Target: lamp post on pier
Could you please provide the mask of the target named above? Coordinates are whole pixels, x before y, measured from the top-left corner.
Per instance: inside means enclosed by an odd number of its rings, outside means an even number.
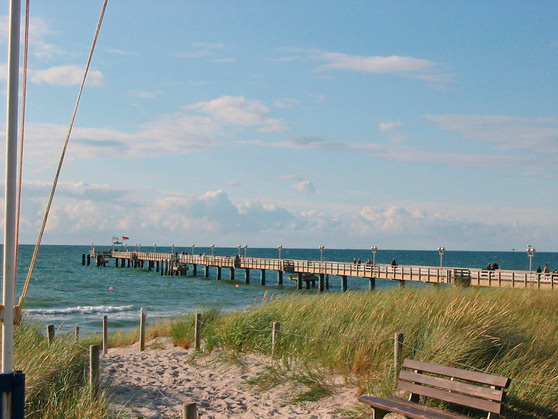
[[[247,253],[247,247],[248,247],[245,243],[244,248],[244,256],[246,259]]]
[[[239,244],[238,246],[237,244],[238,253],[239,258],[241,254],[241,247],[243,247]]]
[[[138,243],[138,252],[141,252],[141,243]]]
[[[211,256],[214,257],[214,251],[215,245],[213,244],[212,243],[210,247],[211,249]]]
[[[325,247],[322,245],[319,246],[320,254],[320,262],[324,261],[323,260],[323,252]]]
[[[372,246],[371,249],[373,256],[373,266],[377,265],[376,264],[376,260],[377,246]]]
[[[534,256],[536,252],[536,249],[530,245],[529,244],[526,250],[527,253],[529,258],[529,277],[531,277],[532,267],[532,261]]]
[[[445,248],[443,247],[439,247],[438,250],[438,252],[440,256],[440,268],[444,267],[443,266],[443,257],[445,252]]]
[[[171,253],[174,254],[175,252],[174,253],[175,244],[173,244],[175,243],[171,244]]]
[[[282,245],[278,245],[279,260],[280,259],[282,259],[282,250],[283,246]]]
[[[195,244],[192,244],[191,248],[192,246],[192,257],[195,253]]]
[[[154,242],[153,247],[153,252],[156,253],[156,248],[157,246]]]

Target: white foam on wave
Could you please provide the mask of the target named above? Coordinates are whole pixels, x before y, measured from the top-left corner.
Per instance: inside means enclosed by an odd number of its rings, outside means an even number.
[[[117,313],[134,310],[134,305],[127,305],[125,306],[81,306],[62,308],[34,309],[24,309],[24,312],[31,315],[63,315],[86,314],[104,314]]]

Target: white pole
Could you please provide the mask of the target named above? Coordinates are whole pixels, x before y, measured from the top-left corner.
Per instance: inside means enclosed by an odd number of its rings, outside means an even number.
[[[18,105],[20,29],[20,0],[11,0],[10,7],[8,62],[7,97],[6,140],[5,204],[4,248],[3,263],[3,299],[4,309],[2,323],[2,373],[13,373],[13,323],[14,319],[16,244],[16,227],[17,217],[16,213],[17,189],[17,147]],[[6,417],[11,417],[10,393],[3,393],[2,404]]]

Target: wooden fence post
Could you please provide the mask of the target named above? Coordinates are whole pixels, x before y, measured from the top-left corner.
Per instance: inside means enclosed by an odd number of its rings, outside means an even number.
[[[140,313],[140,326],[139,347],[139,352],[143,352],[145,348],[145,327],[146,313],[143,308],[141,308]]]
[[[74,336],[76,340],[79,340],[79,333],[80,329],[78,325],[77,324],[74,328]]]
[[[272,363],[273,361],[274,355],[274,351],[277,340],[277,334],[279,333],[280,329],[280,322],[273,322],[272,329],[272,340],[271,357]]]
[[[200,350],[201,346],[201,313],[196,313],[195,316],[195,327],[194,331],[195,339],[195,348],[196,350]]]
[[[54,325],[47,325],[46,329],[47,333],[47,339],[48,345],[51,345],[53,343],[55,335],[55,330]]]
[[[97,345],[92,345],[89,347],[90,359],[90,372],[89,377],[90,393],[90,397],[93,401],[97,396],[99,388],[99,359],[100,347]]]
[[[108,350],[108,318],[106,314],[104,317],[103,315],[103,354],[107,354]]]
[[[197,419],[198,417],[197,411],[197,407],[195,402],[190,402],[192,403],[187,403],[183,404],[183,419]]]
[[[394,342],[394,368],[395,382],[397,383],[401,361],[402,352],[404,339],[404,333],[395,333]]]

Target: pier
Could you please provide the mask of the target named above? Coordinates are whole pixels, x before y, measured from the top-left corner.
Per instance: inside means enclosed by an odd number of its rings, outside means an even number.
[[[318,291],[322,292],[329,288],[330,276],[339,277],[342,292],[348,290],[348,278],[353,277],[369,279],[369,289],[374,290],[376,278],[397,281],[401,287],[408,281],[435,284],[449,284],[455,286],[465,286],[552,289],[558,288],[558,273],[539,273],[516,270],[489,270],[477,268],[446,267],[376,264],[288,259],[229,256],[215,256],[112,250],[100,251],[92,250],[88,255],[82,255],[82,264],[90,265],[91,258],[95,258],[97,266],[107,266],[113,259],[114,267],[126,267],[154,269],[162,275],[186,275],[191,266],[193,276],[209,277],[210,268],[214,268],[216,280],[223,280],[223,273],[228,273],[228,279],[235,279],[235,269],[243,270],[245,283],[250,284],[253,271],[259,271],[259,285],[266,285],[268,271],[274,271],[276,275],[276,285],[283,285],[284,274],[295,280],[297,289],[310,288],[317,282]]]

